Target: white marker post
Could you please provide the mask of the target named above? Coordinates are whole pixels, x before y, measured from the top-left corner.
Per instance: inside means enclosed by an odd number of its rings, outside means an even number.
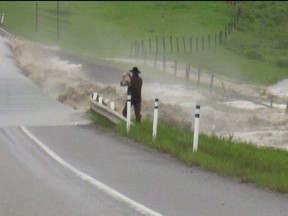
[[[3,12],[1,19],[1,23],[3,26],[4,22],[4,16],[5,14]]]
[[[111,101],[110,104],[110,106],[111,110],[115,111],[115,102]]]
[[[156,98],[154,104],[154,109],[153,124],[153,129],[152,133],[153,141],[156,137],[157,133],[157,129],[158,115],[158,110],[159,100],[160,99]]]
[[[99,96],[99,101],[97,101],[101,104],[103,104],[103,100],[102,96]]]
[[[131,95],[127,95],[127,114],[126,127],[128,134],[130,130],[131,118]]]
[[[92,96],[92,99],[96,101],[97,101],[97,99],[98,93],[94,92]]]
[[[198,150],[198,142],[199,128],[200,112],[200,105],[196,105],[195,118],[194,130],[193,145],[193,150],[194,152]]]

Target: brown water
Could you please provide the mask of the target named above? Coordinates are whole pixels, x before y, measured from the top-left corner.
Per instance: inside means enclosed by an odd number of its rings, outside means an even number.
[[[258,145],[273,146],[288,149],[288,116],[285,112],[286,106],[285,102],[288,95],[287,88],[287,84],[282,83],[267,88],[267,92],[276,95],[281,91],[281,97],[277,100],[278,104],[274,104],[271,110],[267,96],[258,96],[262,103],[257,103],[237,98],[230,98],[227,100],[211,98],[208,91],[177,84],[166,84],[158,81],[146,83],[144,79],[143,92],[143,99],[142,112],[145,118],[153,115],[154,98],[159,98],[160,102],[159,107],[159,121],[168,122],[184,127],[193,127],[194,120],[193,118],[196,104],[201,104],[200,132],[238,139],[252,142]],[[24,74],[32,80],[47,94],[65,104],[77,109],[85,111],[89,108],[89,102],[88,98],[95,92],[116,103],[116,108],[120,113],[126,98],[126,88],[120,87],[119,82],[103,84],[103,67],[101,70],[101,80],[93,79],[89,78],[82,64],[77,64],[59,58],[59,49],[46,47],[18,38],[11,40],[14,57],[18,66],[22,69]],[[227,89],[231,88],[235,92],[248,97],[252,95],[259,95],[258,86],[251,86],[225,81],[225,85]],[[138,61],[131,59],[115,59],[112,61],[119,61],[141,66],[143,62]],[[167,66],[167,73],[173,73],[173,64]],[[209,76],[200,78],[202,82],[210,82]],[[214,86],[222,86],[223,82],[215,80]],[[146,61],[144,65],[152,67],[154,63]],[[119,76],[119,81],[123,72],[119,71],[115,76]],[[229,108],[236,106],[237,110]],[[181,74],[181,68],[178,73]],[[184,75],[184,67],[182,72]],[[95,72],[97,76],[97,68]]]

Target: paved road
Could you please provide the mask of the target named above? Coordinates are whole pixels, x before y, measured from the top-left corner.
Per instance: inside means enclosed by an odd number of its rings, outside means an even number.
[[[99,215],[103,216],[118,215],[135,215],[196,216],[251,215],[256,216],[261,215],[286,216],[288,211],[287,195],[274,193],[256,188],[252,185],[242,183],[234,179],[224,178],[197,168],[187,167],[167,155],[155,152],[125,138],[119,136],[113,132],[90,124],[78,113],[43,94],[31,81],[22,76],[14,65],[12,59],[8,57],[9,51],[5,45],[6,39],[0,37],[0,174],[0,215],[9,216],[32,215]],[[76,120],[81,125],[75,125]]]
[[[57,215],[66,216],[85,216],[98,215],[111,216],[127,215],[132,216],[141,214],[128,206],[107,195],[81,179],[72,172],[60,165],[43,151],[18,127],[2,127],[0,130],[0,187],[0,216],[53,216]]]

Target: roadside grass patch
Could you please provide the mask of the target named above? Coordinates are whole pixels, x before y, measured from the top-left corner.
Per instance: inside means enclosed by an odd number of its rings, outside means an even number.
[[[223,176],[235,177],[244,182],[252,183],[259,187],[267,188],[273,191],[284,193],[288,193],[288,152],[284,150],[268,147],[260,147],[250,143],[238,141],[234,141],[230,139],[212,135],[199,134],[199,147],[197,152],[192,152],[193,136],[191,129],[181,129],[169,124],[159,123],[157,130],[157,137],[153,140],[152,133],[152,123],[150,119],[145,119],[140,123],[137,124],[133,118],[132,121],[133,123],[128,134],[125,123],[116,125],[114,124],[112,128],[121,135],[130,138],[139,143],[158,150],[161,153],[167,153],[174,157],[185,164],[191,166],[199,166],[206,170],[217,173]],[[91,113],[92,116],[96,115],[98,120],[96,123],[101,123],[99,119],[104,118],[104,122],[103,126],[105,126],[107,119],[95,113]]]

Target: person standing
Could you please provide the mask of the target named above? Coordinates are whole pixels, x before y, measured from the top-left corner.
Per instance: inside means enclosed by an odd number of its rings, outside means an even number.
[[[136,120],[136,122],[141,122],[142,115],[141,114],[141,105],[142,95],[141,95],[143,79],[138,75],[141,73],[137,67],[133,67],[130,71],[132,74],[132,75],[129,73],[124,73],[122,77],[122,81],[120,83],[121,86],[128,86],[127,89],[127,95],[131,95],[131,106],[133,106]],[[127,100],[121,114],[125,117],[127,117]],[[127,82],[127,78],[131,80]]]

